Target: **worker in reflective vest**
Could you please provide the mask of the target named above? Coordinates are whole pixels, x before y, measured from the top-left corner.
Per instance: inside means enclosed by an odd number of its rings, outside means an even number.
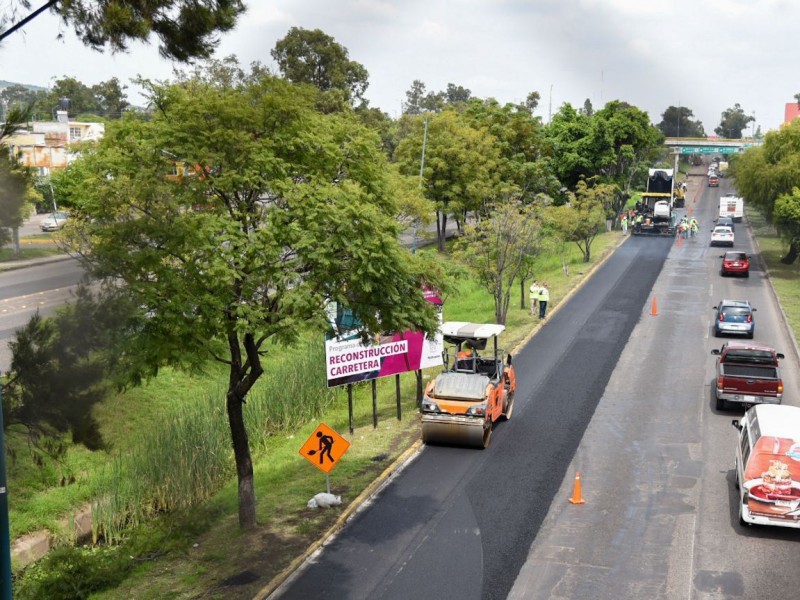
[[[547,307],[549,300],[549,291],[547,287],[547,283],[542,283],[539,289],[538,299],[539,309],[539,318],[544,319],[546,315]]]

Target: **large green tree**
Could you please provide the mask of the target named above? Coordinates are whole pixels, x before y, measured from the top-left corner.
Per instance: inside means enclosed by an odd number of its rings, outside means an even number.
[[[112,52],[125,52],[131,41],[147,41],[152,33],[160,39],[159,53],[164,57],[184,62],[194,58],[206,58],[210,56],[218,44],[218,33],[229,31],[235,26],[237,18],[246,10],[242,0],[127,0],[123,2],[87,0],[48,0],[37,12],[48,9],[60,16],[64,23],[75,28],[76,33],[83,43],[99,51],[110,48]],[[0,40],[18,29],[23,21],[19,21],[0,35]],[[30,0],[19,0],[19,4],[29,9]]]
[[[664,136],[669,137],[679,137],[702,138],[706,137],[702,123],[698,120],[693,120],[693,111],[687,107],[681,107],[669,106],[662,114],[662,120],[657,126]]]
[[[778,130],[767,133],[763,145],[748,149],[734,160],[731,167],[738,191],[748,203],[758,207],[770,221],[775,221],[778,198],[785,195],[792,195],[794,188],[800,187],[800,120],[796,120]],[[794,229],[789,222],[795,213],[784,209],[781,215],[782,226],[780,230],[789,245],[789,250],[781,261],[787,264],[793,264],[800,255],[800,245],[790,232]]]
[[[363,101],[363,96],[369,84],[367,69],[358,62],[350,60],[348,50],[320,29],[308,30],[298,27],[292,27],[284,38],[278,41],[271,53],[282,75],[294,83],[306,83],[314,86],[324,92],[341,91],[350,102]]]
[[[314,91],[266,75],[259,70],[243,76],[234,71],[221,83],[198,75],[173,84],[147,83],[155,111],[147,121],[130,116],[109,126],[103,139],[80,158],[88,172],[83,198],[73,211],[75,223],[72,245],[92,275],[106,282],[105,293],[124,297],[141,310],[124,357],[134,376],[152,374],[163,364],[199,369],[211,358],[229,367],[225,405],[237,471],[240,525],[246,529],[256,525],[252,464],[243,413],[246,397],[263,373],[261,358],[268,340],[291,345],[305,330],[327,328],[324,307],[332,300],[352,308],[368,332],[419,329],[431,332],[437,327],[435,312],[422,295],[422,284],[441,285],[437,265],[403,248],[398,241],[399,228],[392,177],[377,136],[348,114],[322,115],[314,111]],[[185,176],[169,177],[176,157],[192,167]]]
[[[524,203],[529,204],[539,200],[543,203],[557,194],[561,185],[553,172],[550,154],[551,149],[545,142],[540,118],[536,117],[525,107],[509,103],[501,106],[495,99],[489,99],[484,101],[473,99],[466,107],[464,115],[476,128],[485,130],[494,137],[499,156],[498,168],[500,180],[506,188],[502,191],[511,196],[519,197]]]
[[[439,252],[445,252],[447,223],[450,216],[463,220],[467,212],[480,210],[484,201],[491,198],[496,192],[495,182],[498,175],[499,154],[494,137],[485,130],[472,127],[464,117],[451,110],[442,113],[414,119],[412,133],[400,142],[394,154],[402,172],[408,175],[418,175],[423,164],[423,144],[424,148],[424,166],[422,172],[421,183],[425,196],[435,203],[437,222],[437,239]],[[427,137],[424,133],[426,118],[428,122]]]
[[[733,107],[729,108],[722,112],[721,117],[720,125],[715,128],[715,133],[721,137],[731,139],[740,139],[743,137],[742,133],[755,118],[754,116],[746,114],[740,104],[736,103]]]

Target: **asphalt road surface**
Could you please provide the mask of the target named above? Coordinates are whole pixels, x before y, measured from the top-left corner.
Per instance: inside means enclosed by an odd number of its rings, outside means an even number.
[[[716,411],[713,400],[714,357],[709,352],[726,341],[713,337],[713,307],[721,298],[748,299],[756,306],[756,339],[784,351],[785,404],[800,405],[797,353],[745,222],[736,228],[736,247],[754,254],[750,279],[721,278],[718,271],[723,249],[708,246],[719,196],[730,190],[726,179],[719,189],[705,187],[705,178],[692,181],[687,207],[701,222],[700,236],[677,245],[673,239],[630,238],[579,293],[555,315],[515,359],[519,386],[513,420],[498,425],[490,448],[483,451],[427,446],[340,534],[274,595],[283,598],[376,598],[653,599],[694,599],[792,597],[800,585],[800,571],[795,553],[800,534],[794,530],[739,526],[732,467],[736,437],[730,421],[742,411]],[[577,471],[582,477],[583,506],[569,504]]]
[[[56,308],[70,299],[77,284],[85,273],[74,259],[59,262],[38,265],[27,268],[7,271],[0,273],[0,370],[6,371],[10,368],[11,356],[8,344],[17,329],[24,326],[37,311],[46,316],[52,314]]]
[[[629,239],[566,305],[554,315],[514,360],[519,383],[513,420],[498,425],[490,448],[483,450],[429,446],[386,488],[372,506],[358,514],[345,530],[282,592],[282,598],[397,598],[506,598],[525,560],[531,545],[564,478],[572,458],[632,330],[640,316],[673,241],[668,238],[644,239]]]
[[[709,351],[726,341],[713,336],[714,305],[722,298],[750,300],[757,309],[755,340],[775,346],[787,356],[782,366],[786,404],[800,405],[798,393],[798,358],[746,224],[736,225],[736,248],[755,254],[750,279],[723,278],[718,274],[723,249],[709,247],[710,231],[720,195],[730,190],[725,179],[720,190],[702,187],[691,205],[702,224],[700,238],[673,247],[661,275],[653,289],[659,316],[649,316],[647,308],[623,352],[568,472],[581,471],[585,506],[571,506],[565,501],[574,483],[566,477],[509,596],[515,599],[693,599],[798,597],[800,572],[795,552],[800,536],[796,530],[739,526],[733,471],[736,434],[730,421],[741,416],[741,410],[716,411],[713,399],[714,358]]]

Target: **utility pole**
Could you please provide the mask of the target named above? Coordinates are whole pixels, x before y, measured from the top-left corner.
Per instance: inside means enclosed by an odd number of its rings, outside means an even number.
[[[2,397],[0,392],[0,578],[2,578],[2,600],[12,600],[11,556],[10,543],[10,528],[8,506],[7,483],[5,456],[4,428],[2,410]]]
[[[419,188],[423,188],[423,176],[428,130],[429,116],[426,114],[424,122],[424,130],[423,143],[419,176]],[[417,246],[417,223],[415,220],[413,231],[413,240],[412,253],[416,254]],[[438,220],[437,222],[437,229],[438,227]]]

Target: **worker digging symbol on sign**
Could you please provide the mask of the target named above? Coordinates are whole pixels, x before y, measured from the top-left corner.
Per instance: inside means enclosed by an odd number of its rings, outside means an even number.
[[[334,460],[331,453],[334,443],[334,439],[329,435],[324,434],[322,431],[317,431],[316,436],[319,440],[319,446],[318,450],[311,450],[307,453],[312,456],[317,453],[319,454],[319,461],[321,465],[324,463],[325,454],[333,464]]]

